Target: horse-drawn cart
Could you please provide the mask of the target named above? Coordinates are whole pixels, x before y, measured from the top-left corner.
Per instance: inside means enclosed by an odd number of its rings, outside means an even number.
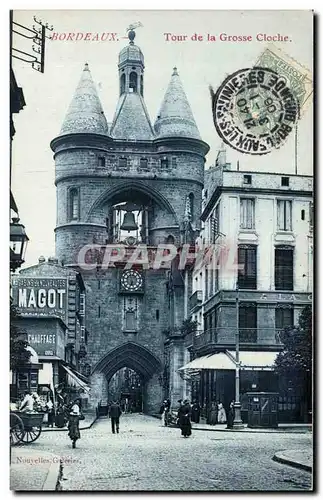
[[[44,413],[12,411],[10,413],[10,445],[16,445],[20,443],[28,444],[37,440],[41,433],[42,429],[42,424],[44,416]]]

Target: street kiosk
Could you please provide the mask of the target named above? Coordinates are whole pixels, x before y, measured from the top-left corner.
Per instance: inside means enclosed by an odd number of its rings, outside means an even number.
[[[279,394],[274,392],[247,392],[248,400],[248,427],[253,428],[276,428],[278,425],[278,398]]]

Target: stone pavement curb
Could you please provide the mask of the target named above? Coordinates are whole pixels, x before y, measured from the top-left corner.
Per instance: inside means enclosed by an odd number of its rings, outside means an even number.
[[[88,422],[84,422],[84,424],[81,424],[80,422],[80,430],[83,430],[90,429],[93,425],[98,419],[99,417],[96,415],[92,415],[94,416],[90,419],[85,419],[89,421]],[[46,427],[48,428],[42,428],[42,432],[49,432],[68,431],[67,427],[59,428],[53,427],[55,428],[50,428]]]
[[[311,466],[306,463],[286,455],[286,453],[287,453],[291,454],[291,450],[289,453],[287,449],[283,451],[275,453],[274,457],[272,458],[274,461],[300,469],[304,470],[308,472],[312,472],[312,466]]]
[[[265,433],[269,434],[274,433],[304,433],[304,431],[309,431],[312,429],[308,427],[295,428],[291,427],[290,428],[286,427],[282,428],[250,428],[246,427],[242,429],[237,429],[215,428],[208,428],[196,427],[192,426],[192,430],[200,431],[223,432],[231,432],[238,433],[236,432],[249,433]]]

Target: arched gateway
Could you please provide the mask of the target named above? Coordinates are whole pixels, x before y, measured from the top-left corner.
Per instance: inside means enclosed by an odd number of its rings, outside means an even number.
[[[158,358],[149,350],[145,347],[133,342],[127,342],[113,349],[101,358],[99,362],[94,366],[91,378],[92,396],[97,400],[104,400],[108,398],[107,388],[110,381],[114,374],[121,368],[126,367],[131,369],[141,376],[143,383],[143,408],[145,412],[150,412],[158,411],[162,397],[162,365]]]

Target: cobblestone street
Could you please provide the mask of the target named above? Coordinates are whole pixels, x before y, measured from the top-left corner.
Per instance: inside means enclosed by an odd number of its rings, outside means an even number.
[[[254,433],[195,431],[189,439],[181,438],[179,429],[162,427],[160,420],[148,416],[136,415],[122,415],[120,423],[120,434],[112,435],[110,420],[106,419],[99,420],[91,429],[81,431],[81,440],[77,442],[77,448],[73,451],[67,432],[53,432],[43,433],[38,441],[27,447],[35,452],[35,458],[41,457],[43,452],[50,452],[61,457],[64,463],[64,470],[62,484],[63,490],[179,490],[187,491],[212,490],[285,490],[303,491],[311,488],[311,474],[291,467],[274,462],[272,458],[275,452],[290,448],[301,448],[310,444],[311,434],[279,433]],[[30,466],[26,464],[26,474]]]

